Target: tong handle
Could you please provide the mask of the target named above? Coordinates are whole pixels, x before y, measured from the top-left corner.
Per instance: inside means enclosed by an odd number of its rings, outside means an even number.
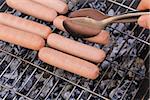
[[[140,16],[129,17],[127,18],[123,18],[119,20],[113,21],[116,23],[122,23],[133,22],[137,22],[139,17],[142,15],[138,15]],[[124,14],[134,13],[147,12],[149,12],[150,10],[146,9],[148,10],[136,11],[132,11]]]
[[[148,10],[144,10],[140,11],[134,11],[130,12],[120,15],[113,16],[104,20],[108,23],[118,22],[116,23],[123,22],[136,22],[141,15],[145,15],[150,14],[150,11]]]
[[[115,21],[113,22],[116,23],[126,23],[137,22],[138,20],[138,18],[129,18],[127,19],[123,19]]]
[[[123,14],[122,15],[131,13],[135,13],[146,12],[150,12],[150,10],[148,9],[144,10],[142,10],[138,11],[140,10],[134,11],[130,11]]]

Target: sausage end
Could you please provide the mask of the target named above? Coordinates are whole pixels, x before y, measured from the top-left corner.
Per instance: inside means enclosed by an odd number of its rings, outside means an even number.
[[[38,43],[39,41],[38,45],[33,48],[33,50],[39,50],[45,46],[45,40],[43,38],[39,38]]]

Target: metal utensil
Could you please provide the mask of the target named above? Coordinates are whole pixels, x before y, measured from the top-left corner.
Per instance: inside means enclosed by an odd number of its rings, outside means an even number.
[[[72,18],[68,19],[63,22],[64,27],[66,30],[67,31],[72,35],[76,37],[85,38],[87,38],[95,36],[101,32],[101,30],[103,30],[108,24],[113,23],[119,23],[123,22],[121,23],[132,22],[136,22],[141,15],[143,15],[150,14],[150,12],[147,10],[143,11],[138,11],[130,12],[126,14],[118,15],[114,16],[110,16],[104,15],[101,11],[100,13],[103,19],[98,21],[91,18],[83,17]]]

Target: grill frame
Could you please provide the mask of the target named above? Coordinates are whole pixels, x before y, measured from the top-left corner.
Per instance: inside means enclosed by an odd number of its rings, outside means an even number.
[[[0,79],[3,76],[4,72],[8,69],[10,64],[12,63],[14,59],[19,59],[21,61],[20,65],[23,62],[27,64],[26,70],[24,70],[24,72],[28,70],[29,67],[34,67],[34,71],[33,72],[29,78],[31,78],[34,73],[38,70],[41,70],[43,74],[46,72],[50,74],[49,79],[54,78],[52,77],[57,77],[58,79],[55,83],[51,90],[49,92],[45,99],[47,99],[50,94],[52,93],[55,88],[59,83],[62,80],[66,82],[66,84],[70,84],[74,87],[73,88],[68,98],[68,100],[74,90],[77,88],[80,88],[81,90],[81,92],[77,99],[81,99],[79,98],[85,93],[83,92],[88,92],[89,94],[88,99],[86,100],[90,100],[92,98],[90,97],[97,96],[101,100],[105,100],[109,99],[104,96],[103,95],[107,89],[108,85],[107,86],[101,95],[95,92],[101,81],[105,76],[111,67],[110,65],[102,75],[102,76],[97,79],[97,83],[94,89],[92,90],[88,89],[79,84],[80,83],[82,79],[79,78],[77,81],[78,82],[73,82],[66,78],[62,76],[60,76],[46,69],[49,67],[46,64],[46,68],[44,68],[38,65],[36,65],[31,61],[33,61],[37,58],[33,58],[33,59],[29,61],[24,58],[29,55],[28,53],[33,51],[31,51],[27,52],[24,57],[18,57],[17,54],[13,54],[9,52],[10,51],[5,49],[7,48],[0,48],[0,52],[2,52],[6,54],[6,55],[0,63],[1,65],[3,62],[7,57],[7,56],[11,56],[12,58],[11,63],[9,63],[5,69],[5,71],[3,71],[0,75]],[[127,36],[133,38],[138,41],[142,44],[143,44],[140,50],[141,51],[143,50],[144,46],[145,45],[146,45],[150,46],[150,43],[148,41],[150,34],[148,37],[145,42],[145,40],[140,39],[141,34],[143,33],[145,29],[144,30],[143,28],[138,37],[134,36],[134,31],[138,25],[136,24],[131,31],[133,32]],[[118,5],[119,6],[116,12],[122,7],[127,9],[126,11],[130,10],[135,11],[137,11],[133,8],[131,8],[132,5],[127,6],[123,4],[123,1],[125,2],[125,0],[124,0],[120,3],[119,4],[117,0],[104,0],[104,2],[108,2],[112,3],[108,10],[114,5]],[[14,92],[15,94],[30,100],[33,100],[27,96],[26,96],[21,93],[17,91],[14,91],[13,88],[16,85],[11,86],[11,87],[0,84],[0,86]],[[144,80],[140,82],[139,91],[137,91],[137,94],[139,94],[140,89],[142,86],[144,82]],[[120,66],[124,63],[122,63],[119,65],[110,61],[107,59],[105,60],[109,61],[112,64],[116,66]],[[150,50],[144,59],[145,63],[148,58],[150,53]],[[59,97],[63,91],[64,88],[62,88],[62,89],[57,97],[58,99]],[[0,6],[0,9],[6,5],[5,2]],[[86,2],[80,7],[83,8],[86,4],[87,2]],[[120,32],[118,29],[117,31],[123,34],[128,35],[124,32]],[[131,71],[129,68],[126,68],[126,72]],[[9,91],[4,97],[3,99],[5,99],[9,93]],[[133,79],[128,87],[129,89],[130,87],[131,86]],[[137,95],[135,95],[132,99],[138,98],[137,97]],[[125,77],[123,79],[122,77],[120,84],[121,84]],[[115,74],[118,72],[116,72],[113,77],[112,80],[114,80]],[[56,31],[56,29],[54,26],[53,31]],[[146,79],[150,78],[148,76],[144,78]],[[124,94],[125,95],[128,90],[128,88]],[[144,91],[149,91],[149,86],[147,90]],[[18,97],[14,97],[13,100],[14,100]],[[136,73],[132,71],[134,74],[139,74],[137,73]],[[6,13],[8,9],[6,9],[5,11]],[[13,13],[16,10],[12,10]],[[118,85],[118,89],[119,87],[121,85]],[[102,64],[98,64],[99,66]],[[148,68],[148,72],[150,72],[149,70]],[[107,26],[110,28],[112,27]],[[145,95],[148,93],[146,92],[147,93],[143,95]],[[131,3],[132,4],[135,2]],[[20,78],[22,77],[21,75]],[[26,83],[28,82],[27,80]],[[39,92],[38,95],[40,94]],[[106,12],[108,12],[107,10]],[[38,97],[37,95],[36,97]],[[36,99],[35,97],[34,99]],[[130,50],[129,51],[130,53]],[[19,68],[19,65],[18,66]],[[17,71],[17,68],[16,69]],[[19,82],[19,79],[18,80]],[[17,81],[16,82],[17,84]]]

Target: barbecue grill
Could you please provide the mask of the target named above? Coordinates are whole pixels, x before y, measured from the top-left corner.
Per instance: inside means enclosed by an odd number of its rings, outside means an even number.
[[[102,69],[100,76],[95,80],[90,80],[57,68],[53,66],[48,65],[38,59],[37,55],[37,51],[33,51],[19,46],[2,41],[0,41],[0,100],[55,100],[53,99],[60,100],[106,100],[110,99],[115,100],[148,100],[149,96],[149,65],[148,61],[150,52],[149,53],[149,49],[150,43],[148,42],[150,37],[149,30],[142,28],[135,23],[121,23],[117,24],[115,23],[107,26],[106,30],[110,32],[111,36],[111,42],[108,46],[104,46],[88,42],[78,38],[74,38],[67,33],[63,32],[59,30],[54,26],[50,23],[37,19],[31,16],[29,16],[7,6],[5,0],[0,0],[0,12],[6,12],[26,19],[33,20],[46,25],[52,28],[53,32],[55,32],[62,35],[75,40],[104,50],[107,52],[107,56],[104,62],[97,65]],[[140,1],[141,0],[84,0],[85,2],[81,0],[66,0],[70,9],[69,12],[83,8],[90,7],[101,11],[109,15],[114,15],[130,11],[136,11],[136,8]]]

